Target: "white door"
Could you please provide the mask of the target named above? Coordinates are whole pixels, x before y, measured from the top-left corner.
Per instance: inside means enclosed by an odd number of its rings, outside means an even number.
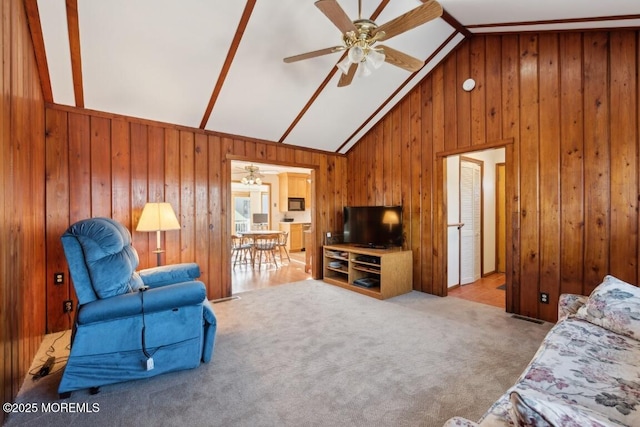
[[[462,160],[460,167],[460,222],[464,224],[461,230],[460,284],[468,284],[480,279],[481,273],[481,169],[479,164]]]

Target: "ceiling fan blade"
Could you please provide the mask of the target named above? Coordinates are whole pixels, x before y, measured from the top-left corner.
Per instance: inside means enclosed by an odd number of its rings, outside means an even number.
[[[316,7],[322,11],[325,15],[343,34],[352,31],[357,32],[357,28],[348,16],[337,2],[336,0],[319,0],[315,2]]]
[[[327,48],[306,53],[284,58],[284,63],[289,63],[311,58],[333,53],[341,51],[346,48],[343,46],[334,46],[336,47]]]
[[[372,32],[374,36],[378,33],[378,40],[386,40],[416,27],[436,18],[441,16],[443,12],[442,6],[436,0],[431,0],[416,8],[380,26]]]
[[[341,73],[341,75],[340,79],[338,83],[338,87],[344,87],[350,85],[354,77],[358,67],[358,63],[352,63],[350,66],[347,74]]]
[[[418,71],[424,66],[424,61],[418,59],[409,55],[384,45],[380,45],[379,48],[382,48],[385,54],[385,61],[391,64],[412,72]]]

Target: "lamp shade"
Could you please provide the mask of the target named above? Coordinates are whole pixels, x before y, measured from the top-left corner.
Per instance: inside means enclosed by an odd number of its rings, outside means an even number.
[[[181,228],[171,204],[166,202],[164,203],[146,203],[144,207],[139,221],[137,226],[136,231],[146,232],[172,230],[177,230]]]

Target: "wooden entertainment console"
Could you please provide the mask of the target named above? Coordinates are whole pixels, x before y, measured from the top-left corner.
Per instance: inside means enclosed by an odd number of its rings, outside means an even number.
[[[403,250],[399,248],[391,249],[376,249],[347,244],[337,244],[323,246],[323,277],[325,282],[369,296],[380,299],[384,299],[410,292],[413,286],[412,281],[412,252]],[[370,283],[358,286],[357,281],[368,278]]]

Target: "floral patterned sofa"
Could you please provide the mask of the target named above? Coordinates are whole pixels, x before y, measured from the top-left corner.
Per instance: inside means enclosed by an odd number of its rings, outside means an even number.
[[[624,282],[612,276],[606,276],[603,282],[588,296],[562,294],[559,303],[559,320],[546,336],[537,352],[515,385],[496,401],[477,423],[460,417],[455,417],[445,422],[445,427],[498,426],[561,426],[565,427],[600,426],[640,426],[640,288]]]

